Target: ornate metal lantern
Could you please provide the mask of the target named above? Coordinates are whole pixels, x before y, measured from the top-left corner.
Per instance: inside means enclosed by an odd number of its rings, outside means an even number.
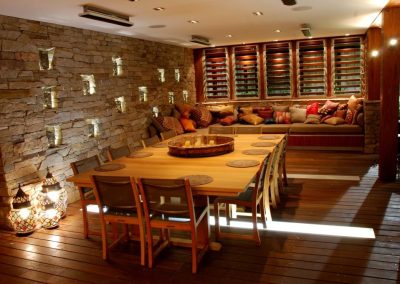
[[[35,207],[31,205],[29,195],[25,193],[22,189],[20,184],[18,188],[17,194],[13,197],[12,208],[8,216],[11,223],[13,227],[17,234],[27,234],[32,232],[36,229],[37,223],[37,217]]]
[[[50,229],[58,227],[59,223],[60,218],[61,220],[61,215],[60,211],[56,209],[56,205],[54,201],[53,201],[47,196],[44,197],[44,198],[40,200],[40,204],[41,210],[39,216],[39,220],[43,228]]]
[[[61,187],[59,183],[48,170],[47,173],[46,177],[43,181],[42,186],[42,191],[40,195],[39,196],[39,202],[40,204],[43,199],[45,199],[45,194],[53,203],[54,201],[54,206],[60,213],[62,218],[66,216],[67,206],[67,193],[65,189]]]

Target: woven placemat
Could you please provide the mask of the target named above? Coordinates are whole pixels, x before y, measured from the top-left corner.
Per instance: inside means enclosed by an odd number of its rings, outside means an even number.
[[[183,176],[178,178],[181,179],[188,178],[191,185],[192,186],[197,186],[207,184],[213,182],[213,178],[211,176],[205,175],[186,175],[188,176]]]
[[[95,168],[95,171],[107,172],[108,171],[115,171],[126,167],[125,166],[124,164],[105,164]]]
[[[164,148],[168,147],[168,144],[166,143],[159,143],[151,145],[151,147],[158,148]]]
[[[153,155],[153,153],[149,152],[135,152],[131,154],[127,157],[130,158],[142,158],[149,157]]]
[[[275,140],[280,138],[279,136],[271,135],[265,135],[258,137],[258,139],[263,140]]]
[[[269,150],[261,149],[245,149],[247,150],[243,150],[242,153],[246,155],[266,155],[271,152]]]
[[[254,167],[260,164],[260,162],[256,160],[233,160],[228,162],[227,161],[226,165],[231,167],[240,168]]]
[[[276,143],[268,142],[254,142],[256,143],[252,143],[251,146],[256,147],[273,147],[277,144]]]

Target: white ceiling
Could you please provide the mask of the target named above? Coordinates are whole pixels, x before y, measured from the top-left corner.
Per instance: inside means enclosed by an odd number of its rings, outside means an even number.
[[[300,30],[300,24],[310,24],[313,37],[339,36],[346,34],[363,34],[389,0],[297,0],[297,6],[284,6],[280,0],[141,0],[137,2],[126,0],[94,0],[90,2],[78,0],[0,0],[0,14],[93,30],[195,48],[203,46],[190,42],[191,35],[199,35],[209,38],[211,43],[216,46],[246,43],[304,38]],[[84,4],[89,4],[123,13],[129,15],[134,23],[133,27],[124,27],[84,18],[78,16]],[[154,11],[154,7],[164,7],[165,11]],[[187,20],[198,20],[199,24],[190,24]],[[260,11],[264,14],[260,16],[252,15],[256,11]],[[276,28],[282,31],[279,33],[275,32]],[[225,36],[231,34],[231,39]]]

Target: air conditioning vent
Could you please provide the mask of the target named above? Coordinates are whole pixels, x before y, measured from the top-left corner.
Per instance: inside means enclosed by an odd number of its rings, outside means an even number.
[[[311,26],[308,24],[302,24],[301,27],[301,31],[305,37],[310,37],[312,36],[311,31]]]
[[[211,44],[208,38],[196,35],[192,35],[192,37],[191,42],[192,42],[208,46],[211,45]]]
[[[80,17],[84,17],[87,18],[101,21],[114,24],[128,27],[133,26],[133,23],[129,21],[129,16],[112,11],[107,10],[100,8],[87,5],[84,5],[83,8],[84,9],[83,13],[79,14]]]

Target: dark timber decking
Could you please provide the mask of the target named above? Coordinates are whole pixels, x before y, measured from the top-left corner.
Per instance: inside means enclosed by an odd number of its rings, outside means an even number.
[[[344,153],[304,151],[288,151],[287,166],[289,174],[331,175],[360,176],[360,181],[309,179],[289,179],[289,186],[280,209],[272,211],[274,220],[326,224],[360,226],[373,228],[377,239],[371,240],[270,232],[262,231],[262,247],[256,247],[252,242],[229,240],[222,240],[222,251],[208,253],[201,264],[197,275],[191,275],[190,251],[182,248],[172,248],[165,252],[157,259],[155,268],[151,270],[139,265],[139,253],[137,244],[122,245],[111,252],[111,261],[106,262],[101,259],[101,242],[99,238],[83,239],[81,232],[81,216],[78,202],[70,205],[67,218],[62,221],[60,227],[54,230],[39,230],[26,237],[17,237],[10,231],[0,231],[0,283],[138,283],[303,283],[398,283],[399,276],[398,267],[400,259],[400,183],[382,183],[377,180],[376,156],[353,153]],[[91,218],[91,224],[97,223],[95,214]]]

